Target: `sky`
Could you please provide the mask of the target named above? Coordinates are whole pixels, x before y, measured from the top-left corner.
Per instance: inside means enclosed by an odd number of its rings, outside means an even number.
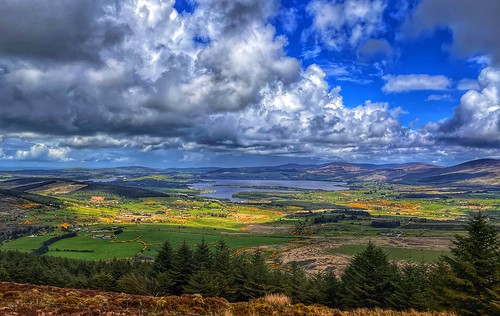
[[[0,0],[0,168],[39,168],[106,167],[136,165],[164,168],[179,167],[274,165],[288,163],[323,163],[333,161],[381,163],[423,162],[448,165],[481,158],[500,158],[500,1],[492,0],[203,0]]]

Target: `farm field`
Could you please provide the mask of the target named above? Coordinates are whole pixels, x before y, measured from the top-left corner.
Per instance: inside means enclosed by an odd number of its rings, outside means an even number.
[[[368,184],[338,191],[303,190],[254,192],[249,188],[233,195],[242,202],[200,196],[202,191],[183,186],[194,176],[143,175],[104,183],[84,184],[61,181],[8,179],[9,188],[19,184],[30,192],[38,202],[23,204],[24,214],[16,223],[23,226],[52,227],[53,231],[43,231],[11,240],[3,240],[0,249],[29,252],[40,247],[49,238],[72,231],[78,236],[56,241],[50,244],[45,255],[86,260],[107,260],[115,258],[151,260],[164,242],[168,241],[176,247],[185,242],[194,246],[203,240],[212,246],[223,239],[230,248],[246,251],[261,247],[274,260],[285,264],[294,258],[313,271],[321,271],[324,262],[351,257],[362,250],[369,240],[382,245],[391,260],[402,261],[433,262],[446,253],[454,234],[464,234],[463,224],[470,213],[479,210],[489,212],[493,221],[499,222],[500,196],[494,193],[430,187],[380,184]],[[46,201],[57,201],[59,207],[49,207]],[[439,240],[439,247],[433,250],[432,240]],[[429,248],[421,247],[430,240]],[[315,248],[318,243],[324,247]]]

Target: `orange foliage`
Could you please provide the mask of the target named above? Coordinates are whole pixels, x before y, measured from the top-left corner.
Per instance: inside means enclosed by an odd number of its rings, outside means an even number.
[[[62,222],[64,223],[60,224],[60,227],[64,229],[67,229],[71,227],[72,225],[66,222]]]

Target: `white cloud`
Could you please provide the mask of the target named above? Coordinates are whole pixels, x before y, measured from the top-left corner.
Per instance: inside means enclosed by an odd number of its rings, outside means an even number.
[[[437,124],[428,127],[435,132],[439,138],[470,146],[490,146],[494,148],[500,148],[500,70],[490,67],[481,70],[478,80],[480,91],[470,90],[461,97],[460,105],[455,108],[453,117]]]
[[[491,65],[492,61],[492,60],[491,56],[487,55],[480,55],[468,59],[469,63],[470,62],[476,63],[484,67]]]
[[[346,45],[355,48],[377,34],[384,29],[383,15],[386,5],[382,0],[348,0],[342,3],[334,1],[320,0],[313,0],[308,4],[307,9],[308,13],[313,16],[313,23],[312,28],[307,31],[303,36],[308,37],[312,34],[317,36],[320,40],[327,48],[335,50],[340,50]]]
[[[448,101],[453,100],[452,96],[449,94],[431,94],[433,95],[429,95],[426,99],[426,101],[441,101],[445,100]]]
[[[458,90],[479,90],[479,85],[476,79],[469,79],[465,78],[467,79],[462,79],[458,82],[457,87]]]
[[[373,103],[368,101],[364,104],[351,109],[344,106],[340,94],[340,86],[330,90],[324,74],[321,68],[313,64],[302,73],[300,80],[287,87],[283,85],[265,90],[263,102],[230,115],[214,115],[208,120],[204,134],[217,133],[218,144],[210,143],[211,146],[216,146],[221,150],[237,150],[252,154],[297,155],[320,157],[340,157],[345,158],[350,155],[363,155],[375,149],[418,143],[420,139],[408,129],[402,126],[398,120],[401,109],[390,109],[387,103]],[[219,128],[214,133],[214,127]]]
[[[13,158],[17,160],[47,161],[69,161],[72,159],[68,157],[70,150],[68,147],[54,147],[48,146],[44,144],[35,144],[28,150],[17,150]]]
[[[298,25],[297,17],[299,13],[297,8],[285,8],[281,10],[279,15],[279,19],[284,30],[288,33],[292,33],[297,29]]]
[[[403,109],[391,108],[389,104],[368,101],[354,108],[346,107],[341,96],[341,88],[329,86],[325,72],[338,80],[357,80],[355,67],[346,67],[338,64],[312,65],[304,70],[298,59],[286,55],[287,38],[277,35],[274,27],[267,22],[279,9],[277,1],[259,0],[199,0],[193,13],[179,14],[173,7],[175,1],[133,0],[105,6],[106,22],[124,30],[124,40],[100,48],[92,54],[100,61],[90,64],[75,57],[45,62],[44,55],[33,58],[3,58],[0,74],[0,132],[9,131],[11,138],[26,140],[22,145],[9,140],[11,147],[2,146],[10,159],[46,161],[67,161],[79,156],[84,161],[116,161],[125,153],[154,157],[158,151],[178,150],[187,154],[178,158],[189,162],[204,158],[198,154],[231,153],[311,156],[329,159],[372,160],[374,155],[396,157],[426,155],[434,151],[433,133],[446,134],[442,123],[434,123],[434,129],[416,130],[403,126],[398,119]],[[381,19],[386,6],[382,0],[348,0],[344,2],[314,0],[308,8],[314,20],[308,36],[315,36],[314,49],[305,55],[312,58],[325,46],[333,50],[348,46],[361,53],[390,55],[388,42],[373,40],[384,27]],[[407,75],[403,76],[386,76],[385,92],[396,92],[418,90],[444,90],[453,85],[445,76]],[[486,73],[479,81],[482,90],[476,100],[485,99],[483,108],[473,110],[474,124],[486,124],[479,129],[485,129],[495,116],[494,108],[492,79]],[[456,120],[465,123],[450,131],[452,135],[460,135],[461,128],[472,122]],[[478,132],[477,139],[494,135],[490,132]],[[475,96],[468,91],[464,101]]]
[[[445,90],[449,89],[452,83],[450,79],[442,75],[438,75],[434,76],[423,74],[413,74],[409,75],[400,75],[396,76],[392,75],[387,75],[382,77],[386,82],[381,91],[388,93],[394,93],[411,91],[420,90]]]

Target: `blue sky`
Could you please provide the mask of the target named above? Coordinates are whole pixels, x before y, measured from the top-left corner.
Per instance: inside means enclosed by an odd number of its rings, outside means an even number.
[[[229,166],[339,161],[380,163],[418,161],[442,164],[451,164],[479,158],[500,158],[500,39],[494,33],[500,26],[500,3],[496,0],[402,0],[289,0],[219,0],[143,0],[111,1],[58,0],[53,2],[0,0],[3,30],[0,36],[0,168],[30,168],[101,167],[131,165],[162,167]]]

